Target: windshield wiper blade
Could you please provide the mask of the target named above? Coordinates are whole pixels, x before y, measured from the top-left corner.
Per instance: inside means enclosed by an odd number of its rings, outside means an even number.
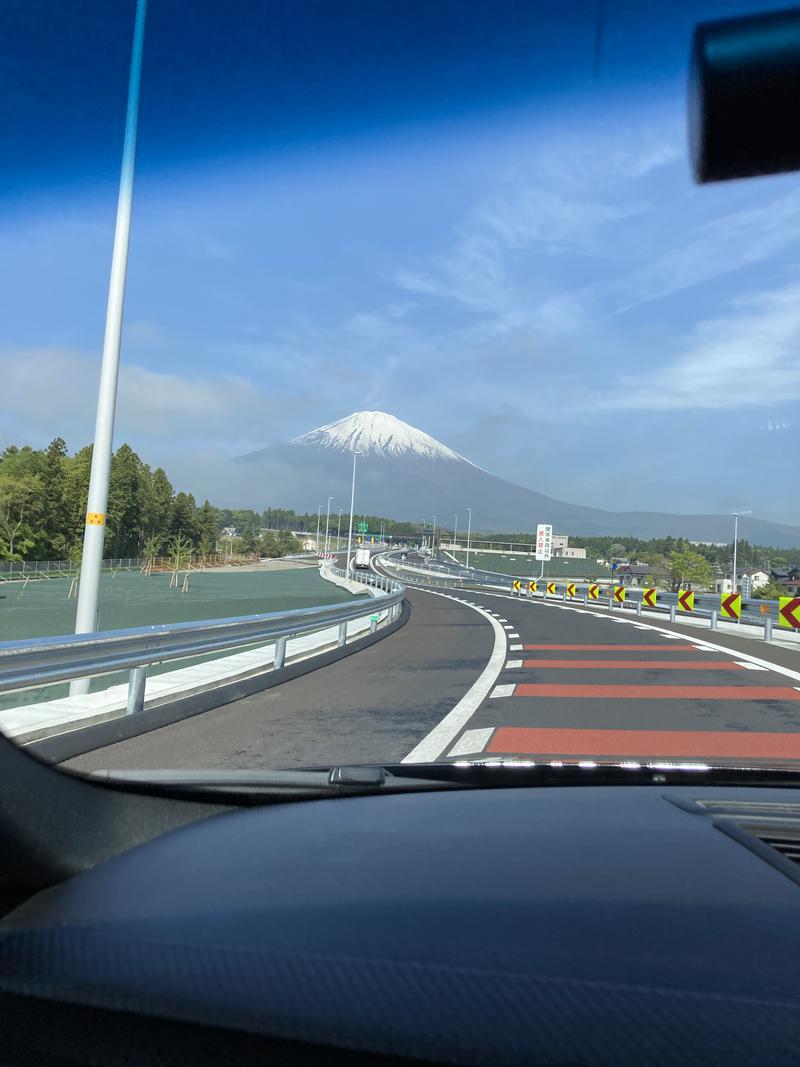
[[[96,770],[87,775],[91,780],[128,787],[157,787],[171,791],[274,795],[324,795],[468,788],[474,788],[470,783],[410,774],[397,775],[381,765],[338,765],[329,768],[276,770],[270,769],[166,769]]]

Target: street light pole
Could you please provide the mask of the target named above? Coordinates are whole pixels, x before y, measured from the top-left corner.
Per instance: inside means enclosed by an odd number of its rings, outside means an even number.
[[[349,576],[351,566],[352,544],[353,518],[355,489],[356,463],[357,456],[363,453],[360,451],[353,451],[353,465],[351,491],[350,514],[348,537],[347,564],[346,571]]]
[[[97,629],[99,589],[102,566],[120,353],[123,312],[131,220],[143,48],[147,0],[137,0],[129,78],[127,108],[113,250],[109,286],[95,428],[85,524],[75,628],[76,633],[92,632]],[[90,679],[75,679],[70,686],[70,694],[88,693]]]
[[[433,522],[431,540],[431,547],[434,554],[436,550],[435,547],[436,519],[435,513],[433,517]]]
[[[466,567],[469,568],[470,539],[471,533],[471,524],[472,508],[468,506],[467,510],[468,514],[468,529],[467,536],[466,559]]]
[[[340,508],[338,512],[337,538],[337,551],[339,551],[341,546],[340,544],[341,538],[341,520],[343,509]]]
[[[324,550],[326,557],[328,553],[329,531],[330,507],[333,497],[329,495],[327,502],[326,522],[325,533],[325,546]]]
[[[316,538],[316,542],[315,546],[317,554],[319,555],[319,540],[320,536],[321,516],[322,505],[318,505],[318,516]]]
[[[734,528],[733,560],[732,563],[732,592],[737,593],[737,559],[738,537],[738,518],[743,515],[752,514],[751,509],[742,509],[733,513],[735,517]]]

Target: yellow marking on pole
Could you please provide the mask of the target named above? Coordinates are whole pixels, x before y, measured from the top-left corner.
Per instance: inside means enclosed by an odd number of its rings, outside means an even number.
[[[86,525],[97,525],[101,526],[105,525],[106,517],[104,513],[98,513],[86,512]]]

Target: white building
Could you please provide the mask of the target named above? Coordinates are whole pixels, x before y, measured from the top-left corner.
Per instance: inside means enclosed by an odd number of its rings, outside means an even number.
[[[553,557],[580,559],[586,559],[586,548],[569,547],[568,541],[569,541],[568,535],[554,534],[552,540],[552,553]]]
[[[751,596],[754,591],[768,584],[770,578],[767,572],[758,568],[751,568],[737,573],[737,587],[745,597]],[[716,591],[723,595],[733,591],[732,576],[724,576],[715,582]]]

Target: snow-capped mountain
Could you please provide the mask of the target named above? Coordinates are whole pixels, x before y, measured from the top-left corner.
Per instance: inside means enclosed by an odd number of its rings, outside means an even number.
[[[646,538],[671,536],[710,541],[730,541],[731,534],[729,515],[677,515],[647,512],[614,512],[563,502],[507,481],[480,468],[432,436],[384,412],[360,411],[304,434],[287,443],[271,446],[237,460],[226,483],[230,499],[219,502],[241,507],[243,499],[258,510],[267,506],[294,508],[297,512],[327,512],[327,497],[332,496],[331,515],[335,530],[339,510],[349,512],[353,453],[358,451],[355,514],[379,515],[416,523],[437,516],[438,525],[452,529],[456,514],[461,531],[466,523],[466,508],[472,508],[472,529],[485,532],[532,532],[538,522],[550,522],[561,532],[571,535],[631,535]],[[746,537],[753,543],[786,547],[800,547],[800,529],[748,518]]]
[[[438,459],[469,461],[431,436],[390,414],[378,411],[360,411],[306,433],[294,439],[291,444],[319,446],[351,453],[358,451],[367,454],[396,457],[412,455]]]

